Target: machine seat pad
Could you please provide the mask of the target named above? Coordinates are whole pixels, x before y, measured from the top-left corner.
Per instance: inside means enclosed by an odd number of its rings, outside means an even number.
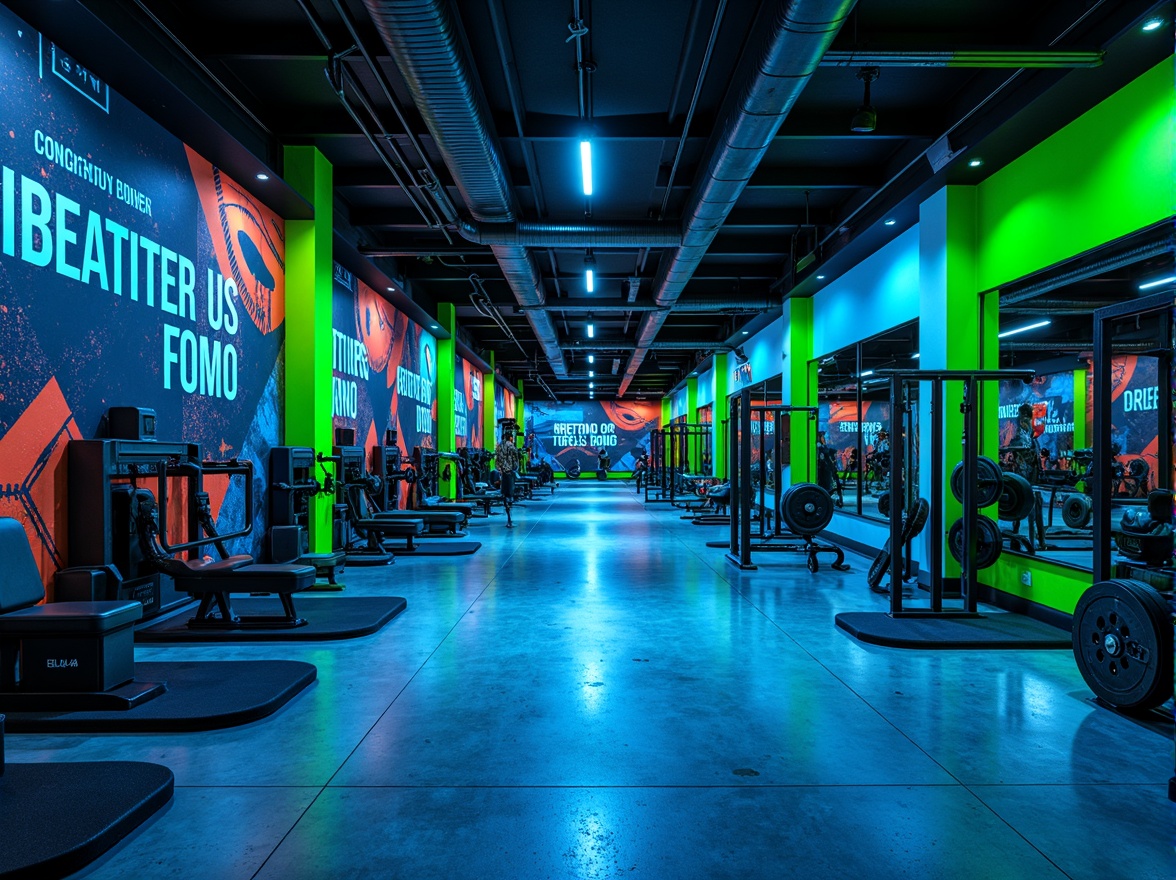
[[[230,574],[246,566],[252,565],[254,561],[253,557],[246,555],[234,555],[224,559],[212,559],[208,558],[194,559],[177,559],[173,557],[159,561],[159,566],[162,571],[174,577],[179,578],[190,576],[205,576],[209,577]]]
[[[142,619],[143,605],[137,601],[80,601],[53,603],[35,606],[0,615],[0,635],[14,636],[69,632],[99,634],[113,631]]]
[[[235,569],[221,571],[212,575],[201,573],[175,578],[175,588],[180,592],[198,593],[217,592],[265,592],[283,594],[303,591],[313,586],[316,575],[315,567],[307,565],[273,564],[255,564]]]
[[[440,510],[400,510],[377,512],[373,514],[373,520],[380,522],[410,521],[415,520],[430,525],[460,525],[464,520],[463,516],[457,512]]]
[[[416,536],[424,533],[426,524],[425,518],[415,515],[409,516],[397,516],[396,513],[413,513],[405,511],[397,512],[381,513],[375,516],[354,521],[356,528],[363,530],[370,530],[385,535],[404,537]]]
[[[439,496],[436,501],[431,498],[426,498],[421,507],[414,511],[418,513],[423,512],[427,513],[442,512],[456,512],[471,516],[474,508],[473,504],[461,502],[448,502],[440,501]]]

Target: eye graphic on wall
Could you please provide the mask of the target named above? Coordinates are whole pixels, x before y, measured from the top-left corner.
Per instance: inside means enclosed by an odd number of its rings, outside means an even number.
[[[365,284],[360,283],[356,302],[356,329],[358,338],[362,341],[367,349],[369,362],[372,368],[378,372],[383,371],[388,365],[395,340],[395,332],[391,318],[388,313],[389,306],[386,300]]]
[[[230,273],[236,283],[242,302],[256,325],[265,332],[274,328],[281,318],[275,314],[274,295],[278,286],[277,278],[284,276],[284,260],[279,247],[280,231],[268,227],[258,206],[251,197],[214,168],[213,175],[217,200],[217,211],[226,247]]]

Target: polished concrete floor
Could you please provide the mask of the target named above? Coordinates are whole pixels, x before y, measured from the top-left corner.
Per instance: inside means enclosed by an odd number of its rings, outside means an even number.
[[[473,527],[484,548],[472,558],[399,559],[392,568],[348,570],[349,594],[403,594],[409,610],[375,636],[340,643],[137,649],[139,659],[293,658],[317,664],[319,681],[273,717],[238,729],[179,735],[9,735],[9,760],[142,759],[171,766],[178,784],[172,806],[85,873],[96,878],[786,878],[1063,878],[1172,880],[1174,812],[1166,797],[1173,743],[1162,735],[1093,705],[1068,652],[908,652],[862,646],[833,626],[836,611],[883,607],[864,585],[865,559],[849,555],[854,572],[808,574],[801,556],[768,555],[759,571],[740,574],[704,544],[724,531],[693,526],[664,505],[647,510],[625,484],[580,480],[515,512],[518,529],[506,531],[500,516]]]

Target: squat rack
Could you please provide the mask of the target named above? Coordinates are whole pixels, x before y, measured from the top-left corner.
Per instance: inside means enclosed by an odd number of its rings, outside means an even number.
[[[878,370],[876,374],[890,378],[890,409],[892,423],[897,425],[907,413],[902,391],[905,382],[931,382],[931,436],[930,513],[928,520],[931,543],[928,565],[930,572],[930,604],[928,608],[904,610],[901,585],[903,570],[902,539],[904,492],[896,490],[896,481],[904,470],[904,442],[891,442],[890,544],[891,548],[890,569],[891,585],[889,614],[893,617],[977,617],[976,542],[976,508],[974,497],[977,475],[979,419],[978,400],[979,382],[1019,379],[1025,382],[1032,381],[1034,370]],[[960,590],[964,604],[962,609],[943,609],[944,579],[941,565],[945,532],[944,511],[944,389],[948,381],[963,382],[963,398],[959,409],[964,416],[963,442],[963,557],[961,561]]]
[[[766,541],[786,535],[780,525],[780,494],[778,485],[774,488],[771,509],[771,532],[767,533],[764,512],[768,511],[766,493],[766,470],[759,486],[760,532],[758,536],[764,543],[752,545],[751,516],[751,491],[743,491],[744,479],[750,484],[752,432],[752,413],[760,413],[761,469],[764,461],[762,453],[768,420],[765,416],[771,415],[772,433],[772,458],[779,474],[781,441],[784,417],[794,413],[807,413],[811,422],[816,422],[819,408],[787,405],[751,405],[751,388],[744,388],[737,396],[730,399],[729,424],[735,427],[728,432],[729,461],[733,464],[730,471],[731,501],[730,534],[727,559],[743,570],[755,570],[756,566],[751,561],[752,550],[770,550],[775,548]]]

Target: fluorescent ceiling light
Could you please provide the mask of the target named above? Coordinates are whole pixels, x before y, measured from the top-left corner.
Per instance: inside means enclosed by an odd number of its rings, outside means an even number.
[[[591,382],[591,380],[588,384],[589,389],[593,389],[594,387],[594,382]]]
[[[586,289],[588,293],[594,292],[594,270],[589,267],[586,271]]]
[[[260,181],[267,181],[269,178],[269,174],[262,172],[256,173],[256,179]]]
[[[896,220],[894,219],[888,219],[884,221],[884,225],[887,226],[892,226],[896,224]]]
[[[911,356],[912,359],[919,359],[921,354],[917,352],[912,355]]]
[[[593,354],[589,354],[588,357],[588,363],[590,364],[594,364],[595,359]]]
[[[823,274],[819,274],[816,276],[817,280],[823,280],[827,277]]]
[[[1155,31],[1163,25],[1164,21],[1162,18],[1155,17],[1148,20],[1142,25],[1142,30],[1146,32]]]
[[[594,378],[594,371],[589,369],[588,374],[589,378]]]
[[[1146,290],[1176,282],[1176,276],[1169,276],[1138,285],[1138,290]]]
[[[584,195],[589,196],[593,194],[591,146],[590,141],[583,139],[580,143],[580,154],[581,158],[583,191]]]
[[[749,335],[749,331],[745,330],[742,331],[742,335]]]
[[[870,376],[874,374],[874,370],[868,370],[860,373],[858,377],[865,377]]]
[[[983,164],[983,159],[978,158],[974,158],[968,162],[968,166],[974,168],[981,167]]]
[[[1005,338],[1009,336],[1050,325],[1051,321],[1047,319],[1002,332],[998,333],[998,338]]]
[[[594,338],[594,325],[591,321],[587,325],[587,334],[588,338]]]

